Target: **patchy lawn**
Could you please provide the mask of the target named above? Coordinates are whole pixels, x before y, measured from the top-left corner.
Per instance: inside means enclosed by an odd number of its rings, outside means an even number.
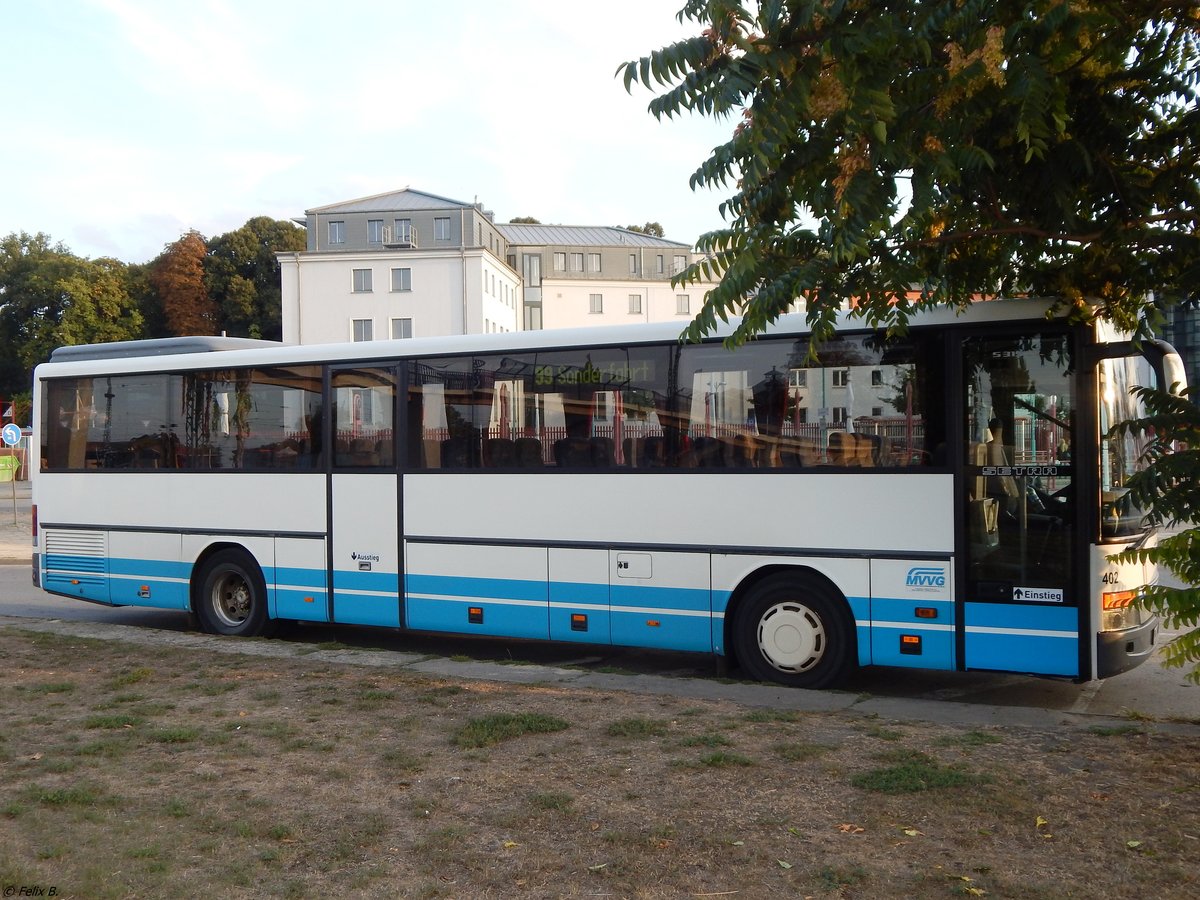
[[[325,664],[309,658],[265,659],[0,629],[0,886],[54,889],[56,897],[392,895],[419,897],[904,897],[1119,898],[1200,896],[1200,756],[1193,728],[1171,735],[1144,721],[1107,729],[962,728],[868,718],[852,712],[798,713],[559,686],[435,680],[405,672]]]

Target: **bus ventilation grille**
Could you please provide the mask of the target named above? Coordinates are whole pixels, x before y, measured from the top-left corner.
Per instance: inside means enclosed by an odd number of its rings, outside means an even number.
[[[104,572],[106,568],[106,533],[97,531],[49,531],[43,534],[46,570],[62,569],[66,570]]]

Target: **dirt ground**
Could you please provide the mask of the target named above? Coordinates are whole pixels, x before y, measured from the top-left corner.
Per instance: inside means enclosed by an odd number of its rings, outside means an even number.
[[[325,896],[342,893],[413,897],[912,897],[1111,898],[1200,897],[1200,766],[1195,731],[1132,721],[1117,727],[1056,729],[952,727],[874,719],[851,713],[791,713],[710,702],[553,686],[454,681],[298,659],[265,659],[0,629],[0,884],[4,896],[110,897]]]

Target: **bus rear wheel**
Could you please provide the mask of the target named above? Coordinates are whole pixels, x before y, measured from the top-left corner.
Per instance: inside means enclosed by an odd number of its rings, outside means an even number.
[[[856,659],[851,642],[853,626],[845,601],[835,590],[817,579],[789,574],[769,576],[753,587],[739,607],[734,622],[733,644],[740,666],[755,679],[780,683],[795,687],[816,689],[834,686],[845,678]]]
[[[238,636],[267,635],[272,624],[267,611],[267,594],[264,580],[256,563],[245,553],[239,550],[223,550],[213,554],[205,563],[197,580],[196,612],[203,630],[208,633]]]

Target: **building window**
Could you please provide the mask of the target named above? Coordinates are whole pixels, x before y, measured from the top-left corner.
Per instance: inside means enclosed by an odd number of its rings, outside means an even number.
[[[679,294],[676,296],[677,306],[676,314],[690,314],[690,294]]]
[[[871,386],[883,386],[882,371],[877,369],[871,370]]]
[[[628,294],[629,306],[629,314],[642,314],[642,294]]]
[[[450,232],[450,217],[436,217],[434,221],[435,229],[435,240],[440,241],[448,241],[451,239]]]
[[[832,369],[832,383],[833,387],[846,387],[849,382],[849,369]]]
[[[847,421],[847,408],[843,407],[832,407],[832,414],[833,418],[832,420],[834,424],[844,425]]]
[[[879,418],[883,416],[883,407],[872,407],[872,411],[871,413],[872,417]]]
[[[571,253],[571,270],[577,272],[582,272],[584,264],[584,253]]]
[[[377,219],[369,219],[367,223],[368,243],[373,244],[382,244],[384,235],[384,225],[383,220]]]
[[[331,245],[336,244],[345,244],[345,225],[344,221],[329,221],[328,226],[329,242]]]
[[[368,268],[361,269],[353,269],[353,292],[370,292],[373,290],[372,277],[372,270]]]
[[[601,272],[601,253],[588,253],[588,271],[591,272],[597,273]]]
[[[629,254],[629,274],[638,274],[638,254]]]
[[[665,270],[664,256],[661,253],[656,256],[656,274],[664,274]]]
[[[394,292],[404,292],[411,291],[411,268],[391,268],[391,290]]]
[[[393,318],[391,321],[391,339],[410,339],[413,335],[412,318]]]
[[[354,319],[352,322],[352,339],[356,342],[369,341],[373,340],[373,320],[369,319]]]
[[[589,314],[602,314],[603,310],[603,298],[602,294],[595,293],[589,295]]]
[[[791,386],[799,388],[807,387],[807,370],[799,369],[791,369],[789,378]]]
[[[396,218],[394,221],[394,240],[399,243],[411,243],[412,239],[412,226],[411,219],[405,218]]]
[[[566,271],[567,263],[567,256],[565,252],[553,252],[553,265],[554,271],[562,272]]]
[[[682,255],[676,255],[673,257],[672,274],[680,274],[686,267],[687,263],[686,256]]]

